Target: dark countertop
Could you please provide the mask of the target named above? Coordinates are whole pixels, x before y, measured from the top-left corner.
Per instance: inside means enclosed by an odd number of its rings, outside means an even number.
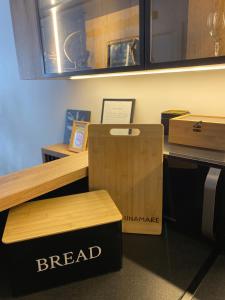
[[[224,300],[225,298],[225,255],[224,254],[220,255],[219,255],[216,261],[203,280],[195,294],[193,300]]]
[[[166,226],[162,236],[154,236],[127,234],[123,234],[123,250],[124,256],[123,267],[121,271],[100,276],[82,281],[69,284],[37,293],[17,298],[19,300],[40,300],[51,299],[57,300],[61,299],[98,300],[151,300],[170,300],[181,299],[193,279],[209,256],[213,249],[212,245],[177,232],[168,226]],[[10,295],[9,284],[7,278],[7,262],[2,254],[0,256],[1,265],[0,272],[0,299],[8,300],[13,299]]]
[[[194,147],[182,145],[175,144],[171,144],[168,142],[168,138],[166,135],[164,142],[164,156],[179,158],[191,160],[199,162],[201,162],[213,165],[220,167],[225,167],[225,151],[219,151],[213,150]]]
[[[137,300],[180,300],[184,296],[187,289],[193,281],[196,275],[207,260],[213,250],[213,246],[201,240],[195,239],[175,231],[167,225],[162,236],[155,236],[123,234],[124,254],[123,268],[121,271],[69,284],[37,293],[15,298],[19,300],[44,300],[50,299],[59,300],[63,299],[96,300]],[[190,160],[198,161],[224,167],[225,165],[225,152],[215,151],[208,150],[169,144],[165,142],[164,156],[179,157]],[[218,282],[223,283],[222,279],[218,281],[219,273],[210,273],[213,268],[224,266],[225,271],[225,257],[221,256],[206,276],[195,294],[195,300],[199,299],[210,300],[221,300],[225,297],[219,297],[219,293],[214,293]],[[7,279],[7,262],[0,246],[0,300],[7,300],[14,299],[10,295],[9,283]],[[206,287],[210,281],[211,292],[207,293]],[[220,262],[224,259],[224,265]],[[216,295],[215,299],[212,295]]]

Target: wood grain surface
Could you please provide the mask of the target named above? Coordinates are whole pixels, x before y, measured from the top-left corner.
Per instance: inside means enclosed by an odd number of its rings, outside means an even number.
[[[0,177],[0,211],[2,211],[27,201],[68,184],[78,180],[87,176],[88,170],[88,155],[86,151],[84,152],[44,164],[40,165],[18,172],[13,173],[5,176]]]
[[[225,126],[225,117],[223,116],[215,116],[199,115],[187,114],[182,116],[176,117],[176,120],[184,121],[199,122],[199,121],[212,123],[213,124],[224,124]]]
[[[123,231],[132,233],[161,234],[162,218],[162,173],[163,151],[163,129],[162,125],[89,125],[89,184],[90,190],[106,189],[108,191],[123,215]],[[111,128],[120,128],[124,129],[135,128],[140,130],[139,136],[123,135],[110,135]]]
[[[204,148],[225,151],[225,117],[210,116],[200,115],[186,115],[176,118],[170,119],[169,128],[169,143],[181,144],[186,145]],[[196,128],[197,125],[200,128]]]
[[[132,1],[130,1],[130,7],[125,9],[120,10],[120,5],[123,6],[123,1],[119,2],[115,2],[115,6],[119,10],[112,13],[108,13],[104,15],[87,20],[85,24],[86,30],[87,44],[87,48],[92,54],[89,59],[89,63],[92,67],[97,68],[107,68],[108,56],[108,46],[109,42],[116,40],[120,40],[131,37],[138,36],[139,34],[139,5],[132,6]],[[99,9],[101,12],[101,7],[105,4],[102,2],[99,8],[95,7],[95,9]]]
[[[2,240],[6,244],[48,236],[86,228],[110,223],[120,221],[122,217],[118,209],[106,191],[99,191],[49,199],[26,203],[14,208],[10,209]]]

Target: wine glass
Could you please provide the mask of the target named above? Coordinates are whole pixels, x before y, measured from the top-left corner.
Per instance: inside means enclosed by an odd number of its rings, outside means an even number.
[[[207,18],[207,25],[209,29],[209,34],[212,38],[214,42],[214,54],[216,57],[219,56],[219,53],[221,49],[221,43],[222,37],[221,35],[225,27],[225,16],[224,12],[214,11],[209,14]]]

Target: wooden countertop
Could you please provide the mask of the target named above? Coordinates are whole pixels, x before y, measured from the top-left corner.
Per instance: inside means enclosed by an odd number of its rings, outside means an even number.
[[[0,212],[9,208],[27,201],[68,184],[83,178],[87,176],[88,172],[88,151],[73,155],[57,160],[17,172],[4,176],[0,177]]]
[[[53,144],[55,145],[50,145],[46,146],[41,149],[42,150],[42,154],[44,153],[48,155],[52,155],[56,157],[60,158],[73,155],[74,155],[78,154],[74,152],[68,150],[68,145],[66,144]]]

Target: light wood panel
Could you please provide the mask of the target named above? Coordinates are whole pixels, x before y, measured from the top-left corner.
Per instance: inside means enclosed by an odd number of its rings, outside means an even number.
[[[214,47],[215,43],[209,33],[209,28],[207,25],[207,18],[210,13],[218,11],[220,13],[224,11],[225,5],[225,0],[189,0],[188,21],[187,51],[187,58],[190,59],[209,57],[214,57],[215,52]],[[224,28],[221,27],[219,31],[219,35],[221,39],[221,47],[219,55],[225,55],[225,45]]]
[[[174,118],[169,121],[169,142],[171,143],[187,145],[192,146],[225,151],[225,117],[220,117],[197,115],[186,115],[180,117]]]
[[[86,21],[86,28],[87,48],[90,52],[89,65],[96,68],[107,68],[108,49],[108,45],[110,41],[132,37],[139,36],[139,6],[132,6],[132,7],[98,17],[91,19]]]
[[[198,115],[187,114],[183,116],[176,117],[176,120],[185,121],[198,122],[200,121],[205,122],[209,122],[215,124],[225,124],[225,117],[221,116],[216,116]]]
[[[10,210],[4,232],[2,241],[7,244],[27,240],[53,235],[91,227],[110,223],[120,221],[122,217],[118,209],[107,192],[102,190],[94,192],[55,198],[26,203]]]
[[[123,231],[134,233],[157,234],[161,234],[162,218],[162,173],[163,151],[163,129],[162,125],[89,125],[89,184],[90,190],[106,189],[108,191],[123,215]],[[139,136],[118,136],[109,134],[112,128],[136,128],[140,130]]]
[[[10,0],[12,20],[13,22],[14,36],[16,48],[19,69],[20,73],[20,77],[23,79],[38,79],[43,78],[43,72],[44,68],[43,64],[41,44],[39,30],[38,19],[35,0]]]
[[[81,153],[67,157],[31,168],[4,176],[0,177],[0,211],[2,211],[27,201],[53,190],[78,180],[87,176],[88,164],[88,155],[86,151]]]

